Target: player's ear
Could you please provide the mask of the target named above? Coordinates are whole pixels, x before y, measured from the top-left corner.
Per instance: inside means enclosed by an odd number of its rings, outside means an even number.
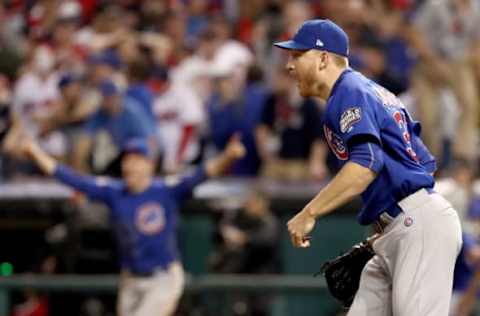
[[[327,67],[329,62],[330,62],[330,59],[327,53],[328,52],[320,51],[319,54],[320,58],[319,59],[318,66],[318,70],[322,70],[326,68]]]

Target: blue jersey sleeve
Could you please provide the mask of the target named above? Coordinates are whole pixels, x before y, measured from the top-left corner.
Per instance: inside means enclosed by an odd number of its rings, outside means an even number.
[[[352,92],[343,94],[336,102],[337,109],[333,124],[336,124],[336,129],[340,132],[340,136],[349,149],[352,146],[357,142],[373,142],[379,144],[381,147],[380,125],[377,121],[375,111],[378,101],[370,97],[359,91],[354,91]]]
[[[181,202],[189,198],[192,194],[194,188],[199,184],[207,179],[206,168],[202,166],[196,169],[192,174],[184,176],[181,179],[169,184],[167,180],[167,186],[169,186],[171,192],[177,201]]]
[[[383,151],[378,144],[370,142],[364,143],[357,143],[351,147],[350,156],[350,161],[354,162],[375,172],[376,173],[380,172],[384,165]]]
[[[108,203],[110,201],[115,189],[110,180],[106,178],[102,177],[94,177],[82,175],[67,167],[63,165],[58,165],[55,170],[53,175],[57,179],[63,183],[87,195],[89,199],[96,200]]]

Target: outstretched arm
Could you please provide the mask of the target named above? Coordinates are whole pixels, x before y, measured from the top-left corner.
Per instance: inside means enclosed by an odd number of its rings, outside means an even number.
[[[39,145],[28,136],[23,137],[18,139],[21,152],[30,159],[46,174],[54,177],[63,183],[85,194],[92,199],[107,202],[110,198],[112,189],[108,182],[109,181],[101,181],[97,178],[89,176],[85,176],[77,173],[71,169],[58,163],[55,159],[42,150]]]
[[[228,170],[234,162],[241,158],[245,155],[245,149],[238,135],[233,135],[229,141],[224,151],[216,157],[206,162],[204,166],[197,168],[196,172],[189,176],[185,177],[177,184],[172,186],[171,189],[174,196],[179,200],[183,200],[189,196],[194,188],[196,186],[208,178],[220,176]]]

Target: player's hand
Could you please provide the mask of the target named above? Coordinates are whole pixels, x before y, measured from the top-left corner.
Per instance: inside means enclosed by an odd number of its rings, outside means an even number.
[[[304,209],[291,219],[287,224],[288,229],[293,245],[297,247],[305,248],[310,246],[310,237],[307,235],[313,230],[316,221],[314,217],[305,209]]]
[[[241,141],[240,136],[239,134],[234,134],[230,139],[226,146],[224,152],[229,159],[236,160],[240,159],[244,157],[246,153],[246,149]]]
[[[245,156],[246,150],[244,146],[240,140],[240,136],[238,134],[234,134],[230,139],[221,155],[211,160],[206,163],[206,172],[208,177],[214,177],[219,176],[225,173],[235,161]]]

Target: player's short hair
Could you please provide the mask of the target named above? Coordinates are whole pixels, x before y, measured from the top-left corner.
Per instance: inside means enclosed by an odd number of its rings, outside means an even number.
[[[336,65],[343,68],[348,67],[349,63],[348,62],[348,58],[344,56],[339,55],[332,53],[328,53],[332,59],[335,65]]]

